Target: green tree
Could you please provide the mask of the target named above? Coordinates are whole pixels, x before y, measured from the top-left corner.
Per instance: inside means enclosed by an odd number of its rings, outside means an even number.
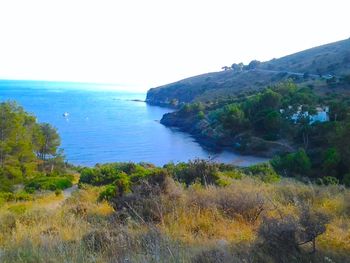
[[[246,128],[248,123],[245,117],[245,114],[243,110],[236,104],[231,104],[224,107],[221,117],[221,121],[224,127],[224,128],[229,129],[234,133],[239,132],[245,129]]]
[[[331,134],[330,143],[332,145],[336,148],[340,156],[342,164],[348,169],[346,170],[350,170],[350,123],[340,123],[335,127],[335,131]]]
[[[275,157],[271,162],[272,166],[277,170],[281,172],[285,175],[287,176],[304,175],[308,175],[311,169],[311,163],[310,159],[303,148],[297,151],[298,152],[287,154],[287,155]]]
[[[324,158],[322,166],[323,170],[325,175],[334,176],[336,176],[337,171],[337,167],[339,164],[341,160],[340,154],[339,153],[336,148],[333,147],[328,149],[327,150],[324,155]]]
[[[259,102],[261,110],[262,109],[279,109],[282,97],[280,94],[270,89],[267,89],[261,94]]]
[[[60,144],[60,138],[57,132],[57,129],[53,127],[49,124],[48,123],[44,123],[39,125],[39,130],[37,136],[37,141],[38,145],[37,150],[37,155],[41,160],[46,161],[48,157],[52,157],[56,155],[58,147]]]
[[[0,103],[0,165],[1,173],[14,181],[18,180],[24,176],[26,176],[32,172],[36,167],[35,156],[33,150],[32,138],[33,136],[33,130],[35,126],[35,118],[24,111],[23,108],[12,102]]]

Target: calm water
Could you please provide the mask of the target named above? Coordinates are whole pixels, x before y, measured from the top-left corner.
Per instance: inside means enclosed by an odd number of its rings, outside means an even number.
[[[70,163],[91,166],[97,163],[114,162],[119,161],[150,162],[158,165],[162,165],[170,161],[178,162],[196,158],[207,158],[214,155],[217,161],[228,162],[233,162],[240,165],[247,165],[261,161],[264,159],[246,156],[243,157],[229,152],[214,153],[206,151],[189,135],[163,126],[159,122],[163,114],[172,110],[148,105],[145,102],[130,101],[134,99],[144,100],[146,93],[131,93],[109,90],[110,86],[63,83],[19,81],[0,81],[0,101],[15,100],[29,112],[35,114],[40,122],[47,122],[58,128],[66,158]],[[70,113],[67,118],[62,115],[66,112]]]

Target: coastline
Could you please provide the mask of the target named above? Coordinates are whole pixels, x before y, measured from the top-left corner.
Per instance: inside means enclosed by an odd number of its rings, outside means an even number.
[[[178,116],[178,114],[175,110],[174,112],[165,113],[160,121],[161,124],[169,128],[175,128],[182,132],[189,134],[200,146],[209,151],[218,152],[226,151],[244,156],[250,156],[260,158],[265,158],[270,159],[274,156],[279,154],[288,153],[294,151],[293,147],[282,141],[269,141],[247,134],[240,134],[233,137],[223,133],[222,131],[212,129],[207,121],[203,119],[201,120],[192,116],[185,116],[187,117]],[[146,100],[145,102],[150,105],[168,108],[172,105],[168,103],[150,103]],[[175,109],[178,107],[173,107],[171,108]]]

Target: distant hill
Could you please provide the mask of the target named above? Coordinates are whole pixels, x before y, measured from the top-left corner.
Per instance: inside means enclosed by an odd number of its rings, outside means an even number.
[[[248,93],[278,82],[291,78],[298,83],[306,83],[318,86],[323,84],[328,79],[334,77],[339,79],[346,75],[350,74],[350,39],[344,40],[313,48],[280,58],[261,63],[253,60],[249,65],[242,66],[242,68],[230,67],[223,71],[204,74],[188,78],[166,85],[150,89],[147,94],[146,102],[156,105],[174,105],[196,101],[208,101],[232,96],[236,96],[242,93]]]
[[[350,73],[350,38],[348,39],[328,44],[313,48],[290,55],[277,59],[266,62],[261,65],[261,68],[273,70],[281,70],[295,72],[306,72],[312,74],[322,74],[342,75]]]

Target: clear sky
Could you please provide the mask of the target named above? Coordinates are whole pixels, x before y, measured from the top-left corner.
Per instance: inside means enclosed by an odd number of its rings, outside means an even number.
[[[300,50],[350,37],[349,0],[239,0],[114,0],[56,0],[0,0],[0,78],[97,82],[110,82],[131,85],[130,88],[146,89],[194,75],[219,70],[222,66],[240,62],[248,63],[251,59],[257,59],[262,61],[280,57]]]

